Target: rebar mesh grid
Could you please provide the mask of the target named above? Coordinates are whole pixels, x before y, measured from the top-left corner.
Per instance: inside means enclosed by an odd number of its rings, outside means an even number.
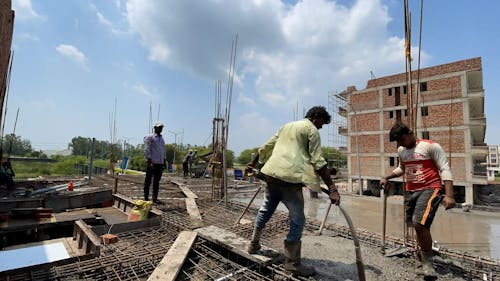
[[[178,280],[272,280],[252,269],[259,268],[259,264],[239,260],[237,256],[227,251],[218,252],[213,248],[218,248],[203,239],[199,238],[197,243],[192,248],[177,279]],[[235,261],[241,261],[239,263]]]
[[[157,206],[163,211],[161,226],[119,233],[119,243],[107,245],[102,248],[100,257],[84,261],[80,261],[47,269],[33,269],[6,277],[2,276],[0,280],[140,280],[144,280],[151,274],[172,245],[180,231],[190,229],[190,218],[185,208],[185,203],[180,200],[175,203]],[[179,280],[301,280],[285,274],[282,263],[276,262],[264,267],[249,262],[233,253],[218,251],[214,245],[198,237],[184,264]],[[214,225],[232,232],[242,237],[249,238],[253,230],[254,223],[234,225],[247,204],[231,201],[226,205],[223,199],[210,199],[211,187],[210,183],[197,186],[188,187],[199,196],[197,203],[205,226]],[[483,279],[485,275],[490,281],[500,277],[500,267],[498,261],[478,257],[441,248],[440,253],[453,259],[457,264],[455,271],[474,279]],[[288,231],[288,212],[277,211],[266,226],[266,230],[261,237],[265,245]],[[357,234],[361,242],[376,247],[380,247],[381,235],[361,229],[357,229]],[[350,231],[347,227],[335,224],[326,224],[326,229],[341,237],[352,239]],[[305,231],[317,231],[321,221],[307,220]],[[243,218],[254,221],[259,208],[251,206]],[[386,241],[388,245],[398,246],[402,244],[402,239],[387,237]],[[142,185],[135,185],[132,192],[142,192]],[[451,267],[449,264],[436,260],[435,265]]]

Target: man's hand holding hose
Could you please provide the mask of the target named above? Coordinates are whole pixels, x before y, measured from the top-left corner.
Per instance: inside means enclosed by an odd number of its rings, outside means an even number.
[[[256,178],[263,180],[265,180],[265,178],[263,174],[257,169],[255,168],[258,164],[259,156],[259,154],[256,154],[250,163],[248,163],[246,168],[247,172],[248,173],[252,173],[255,177]]]
[[[337,188],[336,188],[335,184],[331,178],[330,171],[326,165],[325,165],[317,171],[317,172],[323,180],[327,186],[328,188],[328,193],[326,190],[322,190],[326,193],[327,193],[330,199],[332,204],[339,205],[340,201],[340,195]]]

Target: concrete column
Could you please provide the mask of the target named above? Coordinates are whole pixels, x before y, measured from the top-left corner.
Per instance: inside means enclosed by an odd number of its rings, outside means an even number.
[[[351,177],[349,177],[348,180],[348,193],[351,194],[353,193],[353,181]]]
[[[470,204],[470,206],[473,206],[473,184],[470,184],[469,182],[469,184],[465,186],[465,204]]]

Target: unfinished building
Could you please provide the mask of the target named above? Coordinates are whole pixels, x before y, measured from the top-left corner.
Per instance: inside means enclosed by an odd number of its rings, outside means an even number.
[[[458,203],[474,204],[474,188],[487,184],[485,164],[489,149],[484,142],[486,126],[486,120],[484,112],[484,95],[481,58],[479,57],[426,68],[420,70],[419,79],[413,79],[412,84],[416,99],[413,106],[417,105],[416,116],[416,136],[423,139],[431,139],[440,143],[448,156],[454,178],[455,193]],[[347,137],[348,157],[348,174],[349,186],[352,192],[353,182],[361,182],[364,190],[377,186],[381,176],[387,174],[398,165],[396,144],[389,141],[388,133],[392,125],[397,121],[408,122],[406,72],[369,80],[365,89],[358,90],[352,85],[341,93],[336,94],[334,98],[346,101],[346,106],[339,109],[339,116],[346,116],[346,127],[339,127],[338,133]],[[401,190],[403,178],[396,178],[396,184]],[[417,71],[413,72],[411,77],[417,77]]]

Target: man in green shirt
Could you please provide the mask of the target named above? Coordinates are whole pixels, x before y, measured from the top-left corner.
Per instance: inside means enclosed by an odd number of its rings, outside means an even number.
[[[305,223],[304,202],[302,187],[307,186],[315,191],[321,192],[320,177],[328,187],[330,193],[329,197],[332,203],[336,204],[340,203],[340,196],[331,178],[327,163],[321,155],[321,144],[319,132],[323,125],[330,123],[331,117],[323,105],[310,108],[303,120],[287,123],[259,149],[259,153],[248,166],[253,167],[258,163],[265,163],[261,170],[267,184],[265,191],[265,199],[257,214],[255,227],[248,250],[249,254],[255,254],[261,247],[259,240],[263,229],[281,201],[289,209],[290,227],[287,237],[284,241],[285,272],[307,277],[315,275],[315,268],[301,264],[301,238]]]

